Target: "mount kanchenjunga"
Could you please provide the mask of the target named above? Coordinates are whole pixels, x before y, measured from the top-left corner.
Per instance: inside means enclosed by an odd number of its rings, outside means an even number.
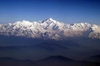
[[[53,39],[57,40],[62,39],[66,39],[68,37],[86,37],[100,39],[100,26],[98,25],[94,25],[96,24],[92,25],[87,23],[81,23],[69,24],[65,24],[61,22],[59,22],[55,20],[51,19],[53,18],[49,18],[45,20],[40,22],[32,22],[24,20],[22,21],[18,21],[14,23],[2,24],[0,24],[0,35],[9,36],[19,36],[31,38],[38,38],[49,39]]]

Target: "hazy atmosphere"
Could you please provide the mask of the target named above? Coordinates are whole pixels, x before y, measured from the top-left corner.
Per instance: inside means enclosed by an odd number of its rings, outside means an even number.
[[[98,0],[0,0],[0,66],[100,66],[100,1]]]

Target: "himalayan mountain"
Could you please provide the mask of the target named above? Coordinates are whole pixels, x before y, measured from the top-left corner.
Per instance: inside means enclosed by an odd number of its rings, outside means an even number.
[[[51,18],[49,18],[40,22],[32,22],[24,20],[22,21],[18,21],[14,23],[2,24],[0,24],[0,35],[7,36],[14,36],[19,37],[34,38],[40,38],[47,39],[60,40],[64,40],[71,37],[85,37],[93,39],[100,39],[100,25],[85,23],[79,23],[69,24],[65,24],[62,22],[57,21]]]

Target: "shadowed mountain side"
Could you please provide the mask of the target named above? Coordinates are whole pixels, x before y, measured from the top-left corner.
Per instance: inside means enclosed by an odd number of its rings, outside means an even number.
[[[63,56],[71,58],[77,60],[75,59],[80,60],[82,60],[88,58],[88,57],[100,54],[100,40],[96,39],[82,38],[78,37],[74,38],[66,38],[66,40],[58,40],[60,41],[54,40],[49,40],[51,39],[46,40],[38,38],[36,39],[22,37],[6,36],[0,36],[0,57],[17,57],[17,59],[28,59],[28,58],[30,59],[35,58],[37,61],[37,59],[41,59],[45,57],[56,55],[63,55]]]
[[[51,56],[49,57],[48,57],[44,59],[37,61],[40,62],[38,61],[42,62],[40,61],[44,62],[62,62],[71,61],[75,61],[71,59],[63,56]],[[54,61],[52,61],[52,60],[53,60]]]
[[[0,66],[31,66],[35,65],[36,66],[34,62],[30,60],[20,60],[8,57],[4,57],[6,58],[3,57],[1,58],[0,59]]]
[[[36,61],[26,60],[18,60],[11,58],[0,58],[0,66],[99,66],[100,64],[98,63],[89,62],[85,61],[76,61],[66,57],[62,56],[50,56],[50,57]]]
[[[3,46],[4,49],[4,47],[7,48],[14,48],[12,47],[16,48],[20,47],[18,48],[22,47],[20,48],[24,47],[22,48],[29,47],[34,47],[32,46],[37,47],[43,48],[49,50],[49,49],[52,50],[59,48],[62,49],[68,49],[70,47],[79,47],[85,45],[83,46],[88,46],[95,47],[96,48],[100,46],[100,40],[98,39],[93,39],[78,37],[74,37],[70,38],[72,37],[68,38],[70,37],[66,38],[66,40],[61,40],[57,41],[55,40],[47,39],[43,40],[45,39],[35,38],[37,39],[22,37],[8,36],[0,36],[0,45],[1,49],[0,47],[1,50]]]
[[[84,61],[77,61],[63,56],[50,56],[50,57],[43,59],[39,61],[38,60],[38,65],[41,66],[99,66],[100,64],[99,63],[95,63]]]
[[[0,36],[0,46],[10,46],[23,45],[21,46],[25,45],[24,46],[28,44],[30,44],[28,45],[32,44],[41,43],[43,41],[40,39],[35,39],[22,37],[9,36]],[[37,43],[35,43],[35,42],[36,42]]]
[[[100,55],[95,55],[90,57],[86,60],[88,60],[93,62],[97,62],[100,63]]]
[[[67,46],[70,45],[68,46],[74,45],[72,46],[76,46],[79,44],[75,43],[75,41],[69,39],[73,39],[71,38],[66,38],[66,40],[60,40],[58,41],[50,39],[46,39],[36,38],[35,39],[31,38],[22,37],[8,36],[0,36],[0,47],[5,46],[28,46],[26,45],[31,46],[37,45],[35,46],[42,46],[40,45],[44,46],[48,45],[51,46],[49,45],[53,46],[52,45],[64,48],[67,48],[65,47],[59,46],[62,45],[67,44]]]

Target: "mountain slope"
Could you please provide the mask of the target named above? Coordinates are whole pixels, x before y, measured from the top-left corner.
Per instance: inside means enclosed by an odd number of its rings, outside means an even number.
[[[44,20],[41,22],[32,22],[24,20],[22,21],[18,21],[14,23],[4,24],[0,24],[0,35],[11,36],[19,36],[31,38],[39,38],[48,39],[61,40],[66,39],[68,37],[84,37],[95,38],[100,39],[100,29],[99,31],[100,26],[98,25],[94,25],[96,24],[92,25],[87,23],[81,23],[69,24],[65,24],[61,22],[59,22],[55,20],[51,19],[53,18],[49,18],[45,20]]]

